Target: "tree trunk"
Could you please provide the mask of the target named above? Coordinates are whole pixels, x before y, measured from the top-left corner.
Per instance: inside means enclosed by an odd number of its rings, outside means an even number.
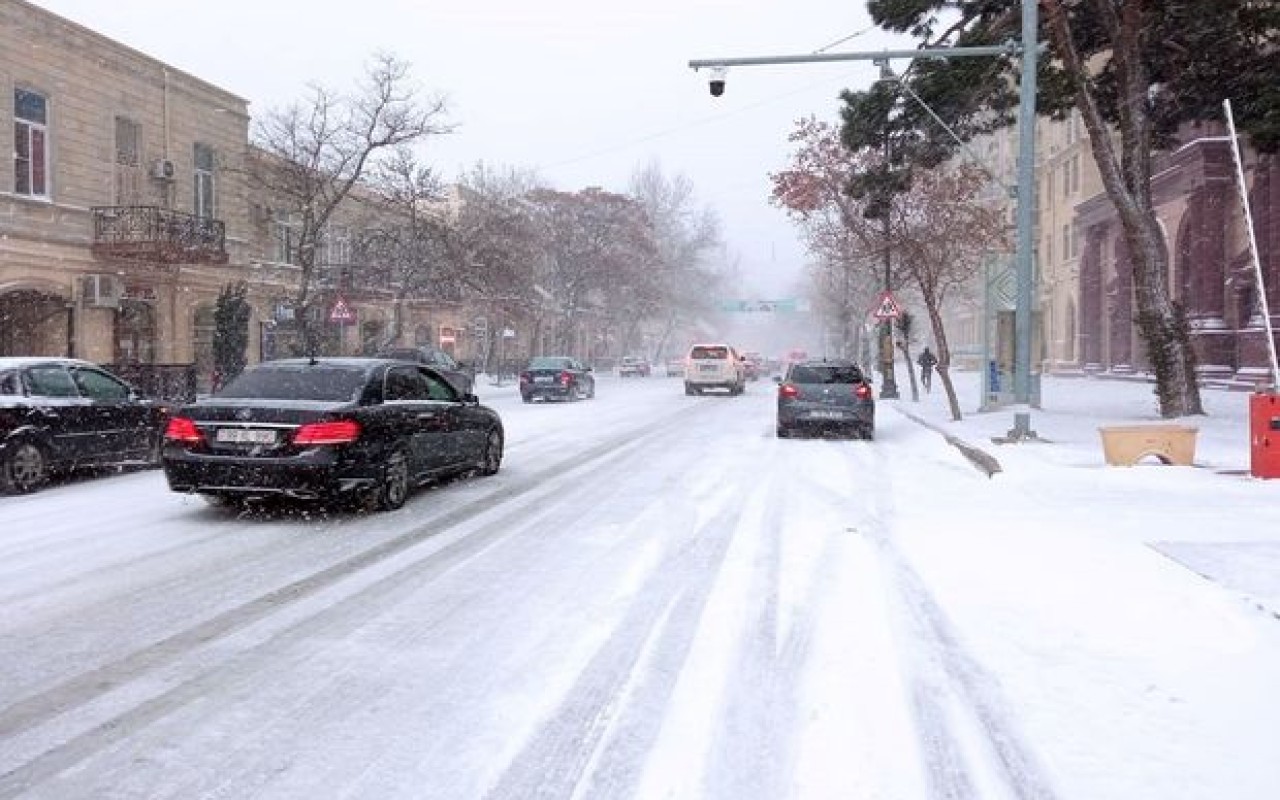
[[[962,421],[962,415],[956,392],[949,373],[950,361],[950,350],[937,298],[930,292],[922,292],[937,351],[937,363],[934,368],[943,386],[946,393],[952,421]]]
[[[1156,380],[1156,389],[1161,417],[1168,418],[1204,413],[1197,381],[1194,350],[1190,340],[1190,331],[1180,306],[1171,300],[1168,288],[1168,252],[1154,213],[1148,209],[1146,213],[1121,214],[1121,218],[1132,262],[1135,298],[1138,309],[1137,321]]]
[[[914,368],[910,351],[909,343],[905,341],[898,341],[898,347],[903,355],[910,382],[912,402],[919,402],[920,399],[916,373]]]

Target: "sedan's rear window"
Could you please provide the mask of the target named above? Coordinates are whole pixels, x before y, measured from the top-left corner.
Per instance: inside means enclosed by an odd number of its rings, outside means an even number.
[[[259,398],[305,400],[328,402],[352,402],[358,400],[367,382],[366,371],[359,369],[331,367],[300,366],[252,369],[241,374],[216,393],[218,397],[237,398]]]
[[[803,384],[843,384],[860,383],[864,379],[859,369],[855,366],[839,365],[797,365],[792,368],[789,378],[791,382]]]
[[[706,359],[714,359],[723,360],[729,357],[727,347],[719,346],[698,346],[691,349],[690,357],[695,360]]]
[[[530,361],[530,369],[567,369],[571,367],[571,363],[569,359],[564,358],[546,357],[537,357]]]

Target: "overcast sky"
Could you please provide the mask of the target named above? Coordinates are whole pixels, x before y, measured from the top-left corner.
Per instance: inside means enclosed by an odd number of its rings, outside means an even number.
[[[265,0],[34,0],[37,4],[248,99],[251,111],[279,107],[303,96],[309,83],[348,89],[372,53],[385,50],[409,61],[424,90],[445,96],[458,132],[435,141],[424,153],[447,180],[477,161],[534,170],[556,188],[572,191],[593,185],[624,192],[636,168],[655,159],[667,175],[685,174],[694,182],[701,202],[719,213],[729,249],[760,292],[779,294],[789,285],[806,257],[783,213],[769,205],[767,173],[786,165],[792,121],[809,114],[835,120],[841,88],[867,86],[875,70],[868,62],[741,68],[730,72],[724,97],[710,98],[706,73],[688,69],[689,59],[809,53],[861,32],[832,51],[870,50],[893,46],[895,41],[870,26],[863,4],[846,0],[646,0],[624,6],[597,0],[474,0],[468,3],[395,0],[272,2]]]

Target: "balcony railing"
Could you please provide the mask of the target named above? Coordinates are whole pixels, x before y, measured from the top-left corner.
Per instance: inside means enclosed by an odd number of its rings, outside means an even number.
[[[224,264],[228,262],[225,239],[225,222],[152,206],[93,207],[94,233],[92,249],[95,256],[108,260],[158,263],[163,264]]]

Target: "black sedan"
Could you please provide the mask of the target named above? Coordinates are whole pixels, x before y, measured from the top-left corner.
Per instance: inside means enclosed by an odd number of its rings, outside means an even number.
[[[821,433],[835,432],[852,434],[868,440],[874,439],[875,429],[875,405],[871,386],[858,364],[847,360],[805,360],[790,365],[785,376],[779,379],[776,430],[778,438],[786,438],[798,432]]]
[[[595,381],[591,368],[573,358],[564,356],[533,357],[519,376],[519,387],[523,402],[529,403],[537,399],[550,400],[554,399],[571,401],[583,398],[592,398],[595,394]]]
[[[89,467],[156,465],[168,411],[163,403],[140,396],[133,387],[97,365],[77,359],[49,357],[0,357],[0,491],[25,494],[41,487],[53,473]]]
[[[461,392],[432,368],[389,358],[322,358],[273,361],[250,367],[214,395],[178,409],[166,429],[162,461],[171,490],[198,493],[217,504],[273,496],[305,500],[348,500],[363,508],[389,510],[401,507],[412,489],[434,478],[470,472],[493,476],[500,469],[505,433],[499,415],[471,394]]]
[[[447,352],[431,346],[390,347],[377,353],[377,357],[404,360],[427,365],[451,382],[460,392],[469,393],[474,392],[474,374],[472,370],[465,368]]]

